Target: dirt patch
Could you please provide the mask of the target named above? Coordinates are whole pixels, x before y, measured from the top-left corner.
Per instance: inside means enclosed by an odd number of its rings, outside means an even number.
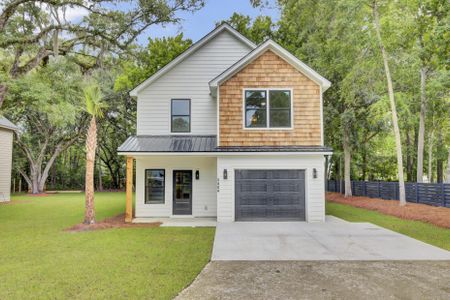
[[[125,223],[125,214],[121,214],[114,217],[107,218],[94,224],[90,225],[85,224],[81,223],[73,226],[69,228],[65,229],[65,231],[72,232],[78,232],[98,230],[114,228],[118,228],[141,227],[158,227],[162,224],[159,222],[133,224],[135,223]]]
[[[399,206],[399,200],[385,200],[377,198],[359,197],[346,197],[339,193],[327,193],[326,198],[329,201],[349,205],[360,208],[363,208],[376,211],[403,219],[421,221],[433,224],[440,227],[450,228],[450,209],[443,207],[436,207],[424,204],[408,203],[403,207]]]

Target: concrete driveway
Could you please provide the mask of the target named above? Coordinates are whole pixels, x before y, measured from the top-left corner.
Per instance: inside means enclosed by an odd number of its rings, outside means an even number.
[[[450,260],[450,252],[403,235],[369,223],[352,223],[333,217],[327,217],[327,221],[323,223],[285,222],[248,222],[218,223],[217,226],[211,261],[274,260],[280,261],[285,260],[319,261],[334,260],[371,260]]]
[[[280,261],[213,261],[206,267],[192,284],[179,295],[176,299],[228,299],[232,300],[265,299],[412,299],[450,299],[450,261],[444,261],[375,261]]]

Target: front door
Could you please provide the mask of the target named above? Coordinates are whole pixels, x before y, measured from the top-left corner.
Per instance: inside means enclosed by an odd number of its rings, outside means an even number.
[[[192,215],[192,170],[173,170],[173,215]]]

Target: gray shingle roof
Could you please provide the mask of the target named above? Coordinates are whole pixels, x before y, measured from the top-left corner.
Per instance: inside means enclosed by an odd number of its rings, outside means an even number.
[[[318,146],[263,146],[241,147],[217,147],[217,140],[215,135],[156,135],[152,136],[131,136],[118,148],[118,152],[202,152],[319,152],[331,152],[333,148]]]
[[[7,119],[3,117],[0,117],[0,128],[4,128],[12,130],[14,130],[14,131],[18,129],[19,128]]]

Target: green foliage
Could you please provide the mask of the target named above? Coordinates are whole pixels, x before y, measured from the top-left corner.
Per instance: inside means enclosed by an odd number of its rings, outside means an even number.
[[[92,116],[96,118],[102,118],[103,116],[103,111],[107,106],[106,104],[102,102],[102,96],[100,88],[97,84],[91,84],[84,88],[84,96],[86,104],[86,111]]]
[[[11,205],[2,205],[0,212],[0,226],[2,230],[0,237],[0,252],[9,254],[0,256],[2,285],[0,292],[0,299],[28,299],[32,298],[49,299],[115,299],[119,298],[136,299],[172,299],[186,286],[190,284],[209,261],[214,237],[214,228],[125,228],[73,233],[63,230],[78,223],[83,218],[84,206],[84,194],[80,193],[50,195],[46,197],[35,197],[23,195],[14,196]],[[96,213],[99,220],[123,213],[125,202],[125,193],[95,193]]]
[[[123,71],[116,79],[114,87],[115,91],[126,91],[133,88],[163,67],[188,48],[193,42],[189,39],[184,39],[183,34],[180,34],[174,37],[168,37],[149,39],[149,42],[145,49],[139,50],[137,52],[137,61],[124,61],[122,64]]]
[[[82,97],[82,76],[76,64],[70,62],[63,58],[60,58],[48,64],[47,67],[31,72],[16,80],[11,81],[4,108],[6,112],[16,123],[27,122],[27,116],[35,115],[41,118],[40,122],[47,121],[50,126],[59,127],[69,126],[75,124],[82,109],[81,103]]]
[[[258,44],[268,39],[274,39],[276,31],[275,30],[275,25],[272,20],[269,16],[258,16],[253,20],[248,16],[243,15],[238,13],[233,13],[233,15],[226,21],[236,29],[242,34],[254,42],[254,43]]]

